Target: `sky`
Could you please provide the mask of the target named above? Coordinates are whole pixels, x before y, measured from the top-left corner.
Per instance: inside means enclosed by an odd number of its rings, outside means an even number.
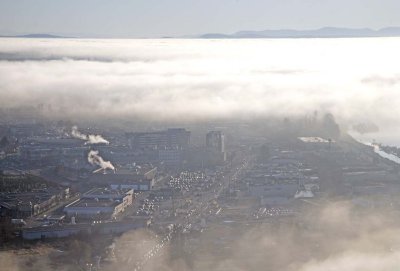
[[[78,37],[107,38],[130,38],[196,35],[207,33],[232,33],[242,30],[257,30],[290,28],[295,29],[313,29],[328,26],[360,28],[366,27],[376,29],[389,26],[400,26],[400,17],[397,13],[400,9],[400,1],[394,0],[242,0],[96,0],[0,0],[0,34],[6,35],[40,33],[46,33]]]

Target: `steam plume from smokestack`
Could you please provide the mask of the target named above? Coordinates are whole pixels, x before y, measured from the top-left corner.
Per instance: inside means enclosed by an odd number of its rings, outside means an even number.
[[[88,161],[90,164],[100,166],[100,169],[95,170],[93,173],[99,172],[101,170],[111,169],[112,170],[115,172],[115,168],[110,161],[104,161],[104,159],[99,155],[99,151],[97,151],[91,150],[88,155]]]
[[[101,144],[101,143],[109,145],[109,141],[105,139],[100,135],[88,135],[84,134],[79,131],[77,126],[73,126],[72,128],[71,135],[75,138],[87,141],[84,143],[87,144]]]

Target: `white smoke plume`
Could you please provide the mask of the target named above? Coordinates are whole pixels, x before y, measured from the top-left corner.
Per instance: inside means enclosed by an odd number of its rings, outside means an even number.
[[[88,142],[87,140],[86,144],[98,144],[103,143],[108,145],[109,143],[109,141],[105,139],[100,135],[88,135]]]
[[[84,134],[80,133],[77,126],[73,126],[71,131],[71,135],[75,138],[83,140],[88,140],[88,136]]]
[[[104,159],[99,155],[99,151],[97,151],[91,150],[88,154],[88,161],[90,164],[99,166],[101,167],[93,172],[93,173],[100,172],[98,171],[109,169],[113,170],[115,173],[115,168],[111,162],[109,161],[104,161]]]
[[[87,141],[86,142],[85,144],[109,144],[109,141],[105,139],[100,135],[88,135],[84,134],[79,131],[77,126],[73,126],[72,128],[71,135],[75,138],[83,140]]]

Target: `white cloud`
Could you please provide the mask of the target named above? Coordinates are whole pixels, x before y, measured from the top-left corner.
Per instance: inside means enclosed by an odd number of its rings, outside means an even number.
[[[400,71],[400,57],[396,51],[400,43],[400,39],[356,39],[256,40],[46,40],[0,39],[0,106],[5,107],[51,103],[54,109],[64,111],[63,115],[75,117],[83,114],[89,117],[118,116],[133,116],[160,119],[202,118],[242,116],[241,117],[302,114],[318,110],[331,112],[344,120],[355,121],[370,119],[376,122],[395,121],[400,97],[392,85],[365,84],[365,79],[374,76],[392,77]]]

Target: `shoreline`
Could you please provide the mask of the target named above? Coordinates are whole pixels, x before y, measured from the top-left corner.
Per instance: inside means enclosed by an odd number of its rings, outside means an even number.
[[[371,142],[367,142],[358,138],[352,134],[348,134],[350,133],[347,134],[357,142],[365,146],[368,146],[373,148],[374,153],[378,154],[381,158],[387,159],[397,164],[400,164],[400,157],[394,154],[387,152],[381,148],[382,144],[382,143]],[[397,149],[397,145],[392,147],[396,147]],[[393,146],[389,146],[387,147],[391,147]]]

